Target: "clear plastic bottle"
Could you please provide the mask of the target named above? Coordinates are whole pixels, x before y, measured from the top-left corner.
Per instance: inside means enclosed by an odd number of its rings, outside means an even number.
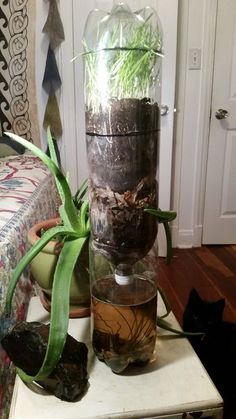
[[[97,9],[89,13],[84,34],[85,100],[86,136],[89,171],[89,186],[90,214],[92,235],[91,242],[92,260],[105,260],[108,272],[91,275],[96,279],[91,283],[93,319],[94,323],[93,342],[95,351],[100,359],[108,353],[113,352],[117,354],[118,358],[133,347],[133,361],[146,362],[153,350],[153,326],[156,303],[156,288],[150,279],[135,272],[136,268],[151,249],[155,241],[157,233],[157,223],[154,217],[145,212],[146,207],[158,208],[158,185],[156,180],[160,124],[160,76],[162,49],[162,32],[158,17],[153,9],[148,7],[133,13],[124,2],[116,2],[109,14]],[[140,339],[145,339],[138,336],[143,321],[152,328],[152,344],[142,346],[142,350],[135,348]],[[107,336],[102,339],[102,327],[98,320],[99,317],[112,319],[116,318],[116,326],[109,325],[113,336],[109,338],[109,349],[105,349]],[[129,337],[133,334],[133,324],[139,328],[134,332],[135,339]],[[129,322],[118,327],[123,317]],[[95,263],[92,269],[100,271],[99,264]],[[97,333],[97,323],[99,323],[99,339]],[[147,346],[151,346],[152,350],[143,350]]]
[[[146,364],[152,357],[155,346],[156,338],[157,296],[157,273],[152,258],[148,256],[131,266],[130,264],[121,264],[115,267],[100,254],[91,248],[91,321],[92,343],[95,353],[100,360],[105,362],[115,373],[120,373],[126,369],[129,364],[142,365]]]

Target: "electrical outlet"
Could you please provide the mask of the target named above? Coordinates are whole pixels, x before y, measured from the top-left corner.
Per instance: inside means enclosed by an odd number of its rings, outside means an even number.
[[[201,49],[197,49],[195,48],[193,49],[189,49],[188,66],[189,69],[197,69],[195,70],[201,69]]]

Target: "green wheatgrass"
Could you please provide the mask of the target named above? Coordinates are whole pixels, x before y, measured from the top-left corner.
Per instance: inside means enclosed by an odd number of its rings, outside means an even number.
[[[85,41],[83,42],[85,54],[85,67],[88,78],[86,82],[85,90],[87,95],[87,107],[94,112],[98,112],[104,105],[102,101],[101,88],[101,83],[98,69],[103,59],[109,76],[107,82],[105,96],[107,99],[112,98],[134,98],[141,99],[149,96],[150,89],[156,82],[159,76],[158,71],[155,75],[156,65],[162,55],[161,50],[161,33],[153,29],[152,25],[148,21],[152,15],[150,15],[146,21],[134,30],[130,39],[123,49],[122,47],[117,48],[117,38],[120,32],[118,23],[113,29],[105,49],[99,49],[96,51],[89,50]]]

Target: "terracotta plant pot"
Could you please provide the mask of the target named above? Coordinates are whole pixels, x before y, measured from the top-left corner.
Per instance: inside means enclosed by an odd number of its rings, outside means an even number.
[[[84,317],[90,315],[90,289],[89,278],[88,245],[85,244],[80,257],[77,262],[74,271],[71,284],[70,295],[70,317]],[[50,241],[34,259],[31,263],[31,273],[41,289],[41,293],[40,298],[44,308],[50,311],[51,290],[52,290],[53,277],[60,249],[60,243],[56,241]],[[42,230],[46,230],[59,224],[60,218],[43,221],[34,225],[28,232],[28,242],[32,245],[38,240],[40,239]]]

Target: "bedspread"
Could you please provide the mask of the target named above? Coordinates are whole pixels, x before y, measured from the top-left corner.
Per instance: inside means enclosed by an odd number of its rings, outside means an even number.
[[[57,216],[58,212],[59,199],[53,178],[41,160],[34,156],[26,154],[19,156],[13,156],[0,159],[0,314],[2,315],[5,303],[6,293],[10,278],[15,267],[28,248],[27,237],[27,231],[36,222]],[[12,387],[14,379],[14,369],[11,365],[4,351],[0,347],[0,418],[4,419],[8,417],[9,407],[12,391]],[[32,285],[29,273],[30,272],[26,270],[18,283],[13,302],[13,309],[14,319],[21,320],[25,319],[28,304],[32,291]]]

